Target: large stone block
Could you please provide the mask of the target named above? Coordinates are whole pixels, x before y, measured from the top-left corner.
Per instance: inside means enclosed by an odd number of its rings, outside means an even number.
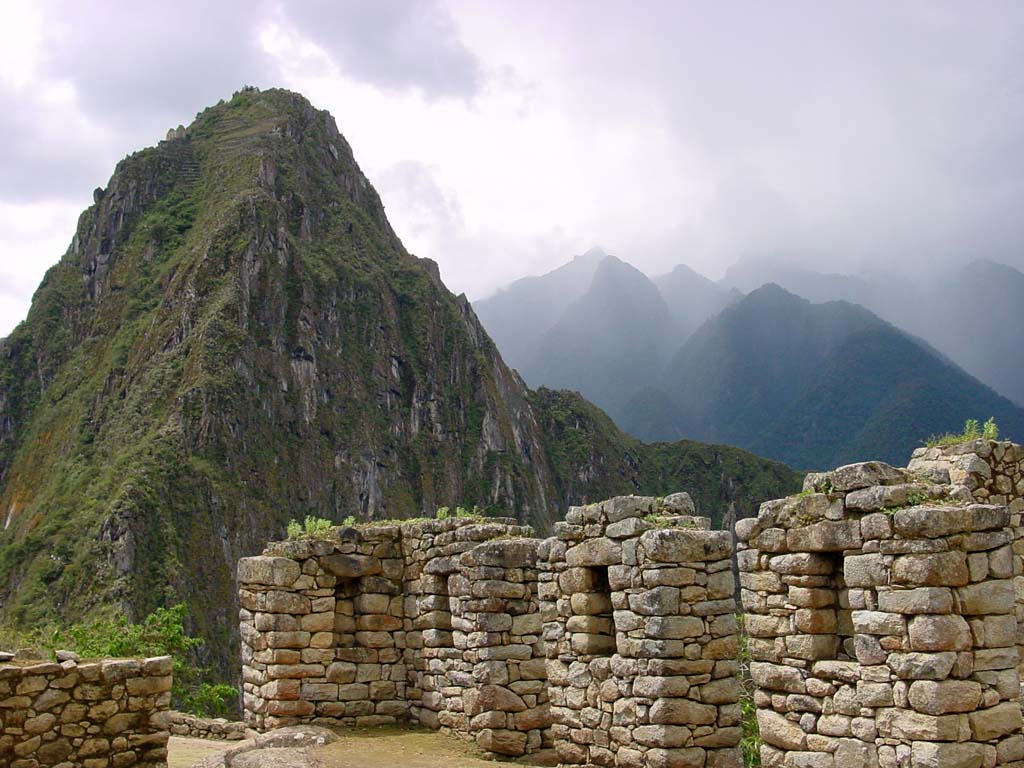
[[[1021,705],[1017,702],[1011,701],[1002,703],[990,708],[979,710],[968,715],[973,739],[980,741],[988,741],[1020,732],[1022,725]]]
[[[925,714],[938,715],[973,711],[979,705],[982,695],[982,686],[977,682],[965,680],[949,680],[939,681],[919,680],[912,683],[909,688],[909,702],[914,709]]]
[[[647,531],[640,538],[640,544],[648,559],[655,562],[680,563],[715,561],[730,557],[732,553],[732,537],[728,531],[707,531],[692,529],[678,529],[670,528]]]
[[[963,587],[957,590],[960,601],[960,613],[967,615],[1006,614],[1013,612],[1015,603],[1015,594],[1012,581],[1008,579],[1001,580],[991,580]]]
[[[953,612],[953,598],[952,591],[946,587],[921,587],[909,589],[885,591],[878,594],[878,606],[880,610],[889,612],[914,615],[919,614],[947,614]]]
[[[969,582],[969,574],[965,552],[957,551],[923,554],[910,554],[897,557],[893,563],[891,583],[911,586],[966,586]]]
[[[784,750],[801,750],[805,749],[807,741],[805,733],[798,724],[773,711],[761,708],[757,710],[756,716],[763,741],[768,744]]]
[[[259,584],[268,586],[289,587],[301,576],[301,565],[294,560],[282,557],[257,556],[253,557],[242,558],[238,561],[237,574],[239,584]]]
[[[870,461],[841,466],[827,474],[833,490],[840,492],[853,491],[874,486],[903,484],[912,479],[905,470],[899,469],[878,461]]]
[[[354,579],[381,573],[382,567],[379,559],[371,556],[352,554],[335,554],[320,558],[321,565],[327,570],[339,578],[346,579]]]
[[[577,566],[589,567],[615,565],[622,562],[622,542],[602,537],[588,540],[569,548],[566,553],[566,563],[570,566],[579,567]]]
[[[814,552],[829,552],[860,548],[862,543],[859,521],[851,519],[838,521],[825,520],[789,530],[787,534],[787,548],[795,552],[809,551]]]
[[[913,743],[911,755],[911,768],[981,768],[984,762],[985,750],[983,744],[973,743],[949,743],[918,741]]]
[[[960,651],[969,650],[972,646],[972,638],[969,626],[962,617],[954,615],[942,616],[922,615],[913,617],[909,624],[909,632],[910,650],[919,651]]]

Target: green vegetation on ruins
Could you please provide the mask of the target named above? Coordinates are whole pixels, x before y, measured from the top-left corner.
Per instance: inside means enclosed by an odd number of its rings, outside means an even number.
[[[963,431],[957,434],[949,433],[931,436],[925,442],[926,447],[941,447],[955,445],[980,439],[999,440],[999,430],[994,418],[990,417],[982,426],[977,419],[966,419]]]

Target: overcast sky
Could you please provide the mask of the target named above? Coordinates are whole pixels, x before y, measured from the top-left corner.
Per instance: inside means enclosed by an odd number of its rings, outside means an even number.
[[[245,84],[294,88],[331,111],[386,205],[390,220],[411,252],[437,260],[448,287],[476,299],[520,276],[547,271],[597,243],[653,275],[682,261],[715,278],[738,258],[769,254],[836,271],[902,268],[919,271],[983,256],[1024,268],[1024,2],[739,2],[402,0],[181,0],[177,2],[25,2],[0,3],[0,337],[22,319],[42,274],[65,250],[93,188],[105,185],[116,162]]]

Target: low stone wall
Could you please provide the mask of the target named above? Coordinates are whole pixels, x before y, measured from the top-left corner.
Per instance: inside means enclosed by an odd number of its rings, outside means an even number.
[[[37,768],[44,766],[103,768],[110,766],[139,766],[157,768],[166,767],[172,662],[170,656],[141,660],[119,660],[44,662],[0,662],[0,764],[12,768]]]
[[[966,480],[993,474],[987,458],[996,456],[996,445],[986,443],[918,453],[907,470],[872,461],[808,476],[803,494],[763,504],[758,518],[737,522],[740,577],[758,719],[764,744],[761,757],[766,768],[803,765],[819,768],[871,767],[1020,766],[1024,756],[1020,699],[1016,579],[1021,578],[1021,561],[1014,549],[1020,519],[1008,509],[1012,494],[977,493],[985,484]],[[999,455],[1019,455],[1017,446],[1002,446]],[[1000,504],[977,504],[978,498]]]
[[[222,718],[205,718],[177,711],[171,711],[168,718],[170,735],[204,739],[237,741],[245,739],[250,729],[242,722],[229,720]]]
[[[671,766],[737,768],[741,763],[736,746],[741,738],[737,660],[738,647],[731,533],[707,530],[711,521],[685,514],[694,510],[687,494],[665,498],[623,497],[572,510],[540,549],[542,611],[555,747],[562,765],[642,767]]]

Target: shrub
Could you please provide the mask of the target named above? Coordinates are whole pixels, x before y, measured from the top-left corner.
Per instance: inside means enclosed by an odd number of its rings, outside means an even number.
[[[333,522],[329,520],[309,515],[307,515],[303,525],[294,519],[289,522],[286,530],[288,539],[317,538],[321,538],[326,537],[334,526]],[[354,518],[349,517],[344,524],[347,525],[354,524]]]
[[[138,624],[129,623],[123,616],[116,618],[97,618],[85,623],[54,631],[43,645],[51,649],[60,648],[74,651],[84,657],[147,657],[169,655],[174,659],[172,706],[200,716],[236,716],[238,692],[233,686],[204,680],[209,673],[193,661],[192,651],[202,645],[202,640],[188,635],[183,626],[187,608],[182,604],[170,608],[159,608]]]

